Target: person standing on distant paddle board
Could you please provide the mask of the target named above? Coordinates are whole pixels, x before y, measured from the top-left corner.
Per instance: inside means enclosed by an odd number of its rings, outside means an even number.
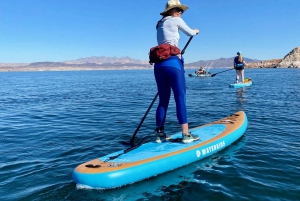
[[[176,111],[179,124],[181,124],[182,132],[182,143],[188,143],[199,139],[199,137],[191,134],[189,131],[188,125],[186,101],[186,85],[184,73],[183,60],[180,54],[176,56],[172,56],[166,60],[155,64],[154,67],[154,71],[159,97],[159,103],[156,112],[156,132],[157,130],[156,142],[159,143],[163,140],[167,140],[171,138],[171,136],[164,134],[164,126],[172,88],[176,105]],[[188,8],[186,5],[180,4],[179,0],[169,0],[167,3],[164,11],[159,14],[163,16],[158,22],[156,26],[157,34],[157,41],[158,45],[166,43],[176,47],[178,46],[179,37],[179,29],[188,36],[194,36],[199,33],[199,29],[192,29],[188,27],[186,23],[182,20],[181,16]]]
[[[237,52],[237,55],[234,59],[234,67],[236,70],[236,82],[234,83],[238,83],[239,79],[240,76],[241,78],[242,83],[244,83],[244,67],[246,64],[246,63],[243,59],[242,54],[239,50],[239,52]]]

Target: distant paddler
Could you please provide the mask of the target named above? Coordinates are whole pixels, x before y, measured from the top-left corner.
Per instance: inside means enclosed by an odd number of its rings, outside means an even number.
[[[234,59],[234,67],[236,70],[236,79],[235,83],[238,83],[239,79],[240,76],[241,78],[242,83],[244,83],[244,66],[247,65],[245,61],[243,59],[241,51],[239,51],[238,50],[237,55]]]

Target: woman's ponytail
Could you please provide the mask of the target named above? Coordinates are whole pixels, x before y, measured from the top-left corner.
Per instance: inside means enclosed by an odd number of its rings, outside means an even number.
[[[241,54],[239,54],[238,57],[238,62],[243,62],[243,59]]]

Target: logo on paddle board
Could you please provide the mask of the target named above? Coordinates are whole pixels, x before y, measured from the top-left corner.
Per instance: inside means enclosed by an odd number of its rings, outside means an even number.
[[[196,152],[197,157],[199,158],[201,155],[201,153],[198,149]]]
[[[202,151],[202,155],[205,155],[209,153],[217,150],[220,149],[225,146],[225,141],[223,141],[221,142],[216,144],[209,147],[205,148],[200,151]],[[198,154],[197,155],[199,158],[200,154],[199,155],[199,157]]]

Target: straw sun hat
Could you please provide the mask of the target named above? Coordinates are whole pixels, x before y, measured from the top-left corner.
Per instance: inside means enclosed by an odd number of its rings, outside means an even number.
[[[186,11],[188,8],[188,6],[181,4],[179,0],[169,0],[166,4],[165,9],[164,11],[160,13],[160,15],[164,15],[166,13],[170,10],[174,8],[179,8],[183,10],[184,11]]]

